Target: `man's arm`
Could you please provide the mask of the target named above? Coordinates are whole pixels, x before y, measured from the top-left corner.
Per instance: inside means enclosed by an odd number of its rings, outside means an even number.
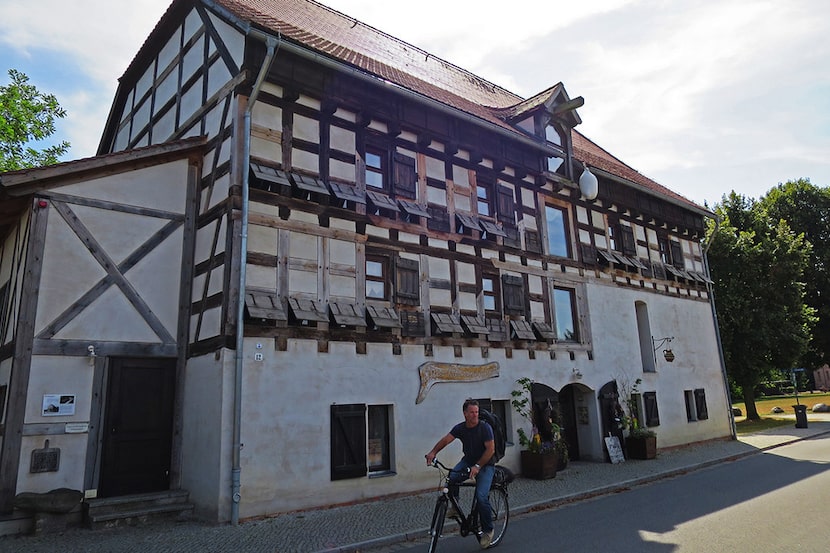
[[[488,441],[484,442],[485,448],[484,452],[480,458],[477,464],[471,468],[470,477],[474,479],[480,470],[480,467],[486,465],[495,453],[495,443],[493,439]]]
[[[438,441],[429,453],[425,455],[427,465],[431,465],[434,459],[439,452],[456,438],[450,433],[449,433]]]

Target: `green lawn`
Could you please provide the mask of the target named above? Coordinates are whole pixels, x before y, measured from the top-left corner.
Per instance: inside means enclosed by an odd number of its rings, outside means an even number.
[[[794,415],[792,406],[796,404],[796,399],[794,395],[783,396],[766,397],[756,401],[756,409],[761,417],[761,421],[747,421],[746,416],[746,410],[744,402],[734,403],[733,407],[741,410],[744,416],[735,416],[737,434],[747,434],[792,423],[792,419],[781,418],[781,415]],[[815,403],[821,403],[830,404],[830,393],[798,393],[798,403],[807,406],[808,414]],[[771,413],[771,409],[776,406],[780,407],[786,411],[782,414]]]

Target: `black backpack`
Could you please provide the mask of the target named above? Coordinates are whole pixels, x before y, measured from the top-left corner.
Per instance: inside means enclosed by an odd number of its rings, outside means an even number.
[[[493,431],[495,445],[494,462],[497,462],[504,457],[506,448],[506,439],[504,433],[504,429],[500,417],[494,413],[484,409],[480,409],[479,416],[480,420],[487,422],[491,427]]]

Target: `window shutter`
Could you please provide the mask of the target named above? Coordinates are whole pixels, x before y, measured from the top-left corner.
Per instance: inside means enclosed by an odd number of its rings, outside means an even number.
[[[502,286],[504,302],[504,309],[505,313],[523,315],[525,314],[525,296],[524,291],[523,280],[520,276],[506,275],[502,275]]]
[[[672,265],[677,268],[682,269],[685,267],[684,259],[681,247],[679,242],[675,241],[670,241],[670,248]]]
[[[411,305],[417,305],[420,301],[420,290],[419,263],[413,260],[398,258],[396,261],[396,292],[398,302]]]
[[[427,211],[431,218],[427,220],[427,225],[428,229],[441,232],[450,232],[450,222],[449,214],[446,207],[438,207],[428,206]]]
[[[581,244],[582,258],[583,263],[590,266],[596,266],[598,263],[598,258],[597,249],[593,246],[589,244]]]
[[[659,418],[659,412],[656,397],[656,392],[645,392],[643,395],[646,419],[645,424],[649,427],[659,426],[660,423]]]
[[[619,228],[622,240],[622,252],[627,255],[636,256],[636,243],[633,230],[631,227],[621,225]]]
[[[705,390],[703,389],[695,389],[694,392],[697,415],[698,420],[704,420],[708,419],[708,411],[706,403]]]
[[[416,159],[395,152],[393,160],[393,175],[394,191],[397,196],[412,199],[416,198],[417,175],[416,172]]]
[[[538,253],[542,253],[541,243],[538,231],[530,230],[525,230],[525,240],[526,250],[530,252]]]
[[[366,443],[366,423],[365,418],[366,406],[362,404],[348,404],[344,405],[331,405],[331,480],[338,480],[365,476],[367,472]]]
[[[502,186],[497,186],[497,214],[499,220],[505,223],[515,223],[515,203],[512,189]]]

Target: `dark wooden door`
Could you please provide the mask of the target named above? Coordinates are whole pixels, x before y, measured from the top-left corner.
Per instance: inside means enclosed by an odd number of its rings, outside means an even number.
[[[99,496],[106,497],[165,490],[169,489],[169,474],[171,458],[172,428],[175,376],[175,360],[163,359],[113,359],[110,367],[106,405],[99,487]]]
[[[567,385],[560,391],[559,396],[562,432],[568,446],[569,456],[570,460],[580,460],[578,437],[575,395],[575,387],[572,385]]]

